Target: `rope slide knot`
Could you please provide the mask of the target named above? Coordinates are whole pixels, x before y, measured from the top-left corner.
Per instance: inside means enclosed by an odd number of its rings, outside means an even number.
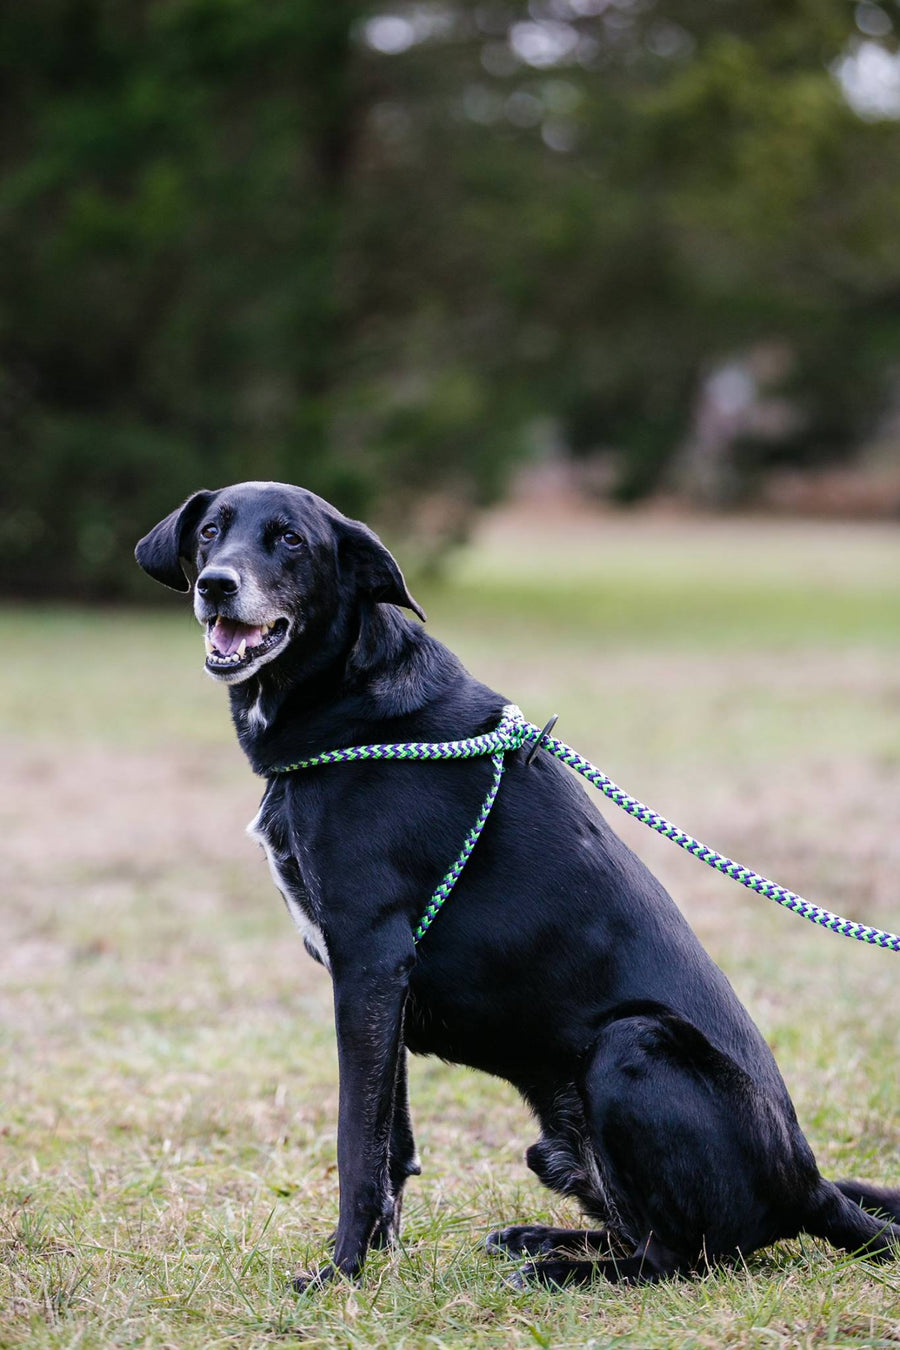
[[[526,720],[516,704],[505,705],[497,728],[476,738],[436,743],[396,743],[350,747],[270,769],[271,773],[282,774],[330,764],[372,760],[423,760],[466,759],[490,755],[493,765],[492,782],[474,824],[466,836],[461,851],[433,893],[413,937],[419,943],[451,893],[484,828],[499,791],[506,754],[520,750],[527,742],[531,747],[525,764],[530,764],[539,750],[544,750],[582,776],[618,806],[717,871],[824,928],[883,949],[900,952],[900,935],[845,919],[807,901],[795,893],[710,849],[621,789],[588,760],[550,734],[557,718],[553,717],[542,730]]]

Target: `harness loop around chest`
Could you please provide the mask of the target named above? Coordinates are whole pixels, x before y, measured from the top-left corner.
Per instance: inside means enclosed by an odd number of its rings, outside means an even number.
[[[793,912],[826,929],[887,950],[900,952],[900,935],[848,920],[808,902],[802,897],[705,846],[617,786],[602,771],[570,747],[549,734],[552,723],[542,730],[525,719],[519,708],[512,704],[504,706],[501,719],[494,731],[473,738],[443,742],[405,742],[348,747],[269,769],[271,774],[284,774],[332,764],[372,760],[448,760],[490,756],[494,765],[490,789],[455,861],[437,886],[415,930],[414,939],[417,944],[430,927],[454,888],[483,830],[499,792],[506,754],[520,750],[526,744],[532,745],[529,761],[540,747],[586,779],[622,809],[714,869]]]

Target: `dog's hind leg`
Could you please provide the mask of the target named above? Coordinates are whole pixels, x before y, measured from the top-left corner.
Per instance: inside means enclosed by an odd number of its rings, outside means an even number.
[[[523,1270],[524,1278],[552,1284],[587,1281],[598,1277],[615,1282],[654,1281],[753,1251],[779,1238],[796,1236],[822,1181],[786,1097],[770,1084],[758,1085],[735,1061],[712,1045],[698,1029],[664,1008],[626,1014],[607,1023],[600,1031],[582,1080],[584,1114],[593,1149],[599,1190],[606,1195],[607,1211],[619,1233],[630,1238],[630,1255],[592,1261],[537,1261]]]
[[[589,1137],[580,1095],[574,1085],[570,1085],[537,1108],[543,1124],[542,1136],[526,1153],[526,1164],[544,1185],[562,1195],[576,1199],[589,1216],[602,1222],[608,1220],[608,1207],[598,1171],[593,1145]],[[622,1250],[621,1241],[615,1231],[607,1227],[574,1229],[536,1225],[513,1225],[491,1232],[485,1244],[489,1252],[514,1255],[539,1256],[562,1252],[586,1256],[591,1251]]]
[[[538,1225],[515,1225],[493,1231],[486,1240],[486,1249],[492,1253],[503,1253],[512,1255],[541,1256],[556,1252],[586,1255],[589,1251],[608,1247],[614,1239],[607,1229],[569,1229]]]
[[[651,1236],[629,1256],[610,1257],[597,1260],[564,1260],[550,1259],[531,1262],[517,1272],[517,1283],[538,1283],[556,1287],[571,1284],[582,1285],[602,1278],[611,1283],[636,1284],[657,1282],[678,1272],[682,1267],[677,1257]]]

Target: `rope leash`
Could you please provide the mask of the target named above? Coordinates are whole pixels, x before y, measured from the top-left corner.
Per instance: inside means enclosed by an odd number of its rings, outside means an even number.
[[[549,734],[554,718],[543,731],[527,720],[515,705],[507,705],[494,731],[475,738],[437,743],[398,743],[350,747],[273,768],[269,772],[283,774],[330,764],[374,760],[445,760],[491,756],[494,768],[492,784],[459,854],[435,890],[414,934],[416,944],[424,936],[452,891],[481,834],[497,797],[502,777],[505,755],[533,742],[529,760],[540,747],[586,779],[624,811],[667,838],[709,866],[789,910],[826,929],[884,949],[900,952],[900,935],[842,918],[705,846],[616,785],[607,775],[569,746]]]

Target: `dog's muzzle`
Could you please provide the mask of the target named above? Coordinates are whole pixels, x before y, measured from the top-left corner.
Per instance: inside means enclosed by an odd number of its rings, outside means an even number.
[[[252,578],[248,581],[234,568],[221,563],[205,567],[196,579],[194,605],[197,620],[205,627],[206,669],[209,674],[228,683],[238,682],[253,673],[254,669],[274,658],[287,640],[291,626],[289,617],[266,611],[264,598]]]
[[[205,668],[209,674],[228,683],[233,683],[253,673],[255,669],[273,659],[287,640],[290,627],[289,620],[283,616],[270,623],[250,624],[218,613],[208,620],[205,637],[206,653]]]

